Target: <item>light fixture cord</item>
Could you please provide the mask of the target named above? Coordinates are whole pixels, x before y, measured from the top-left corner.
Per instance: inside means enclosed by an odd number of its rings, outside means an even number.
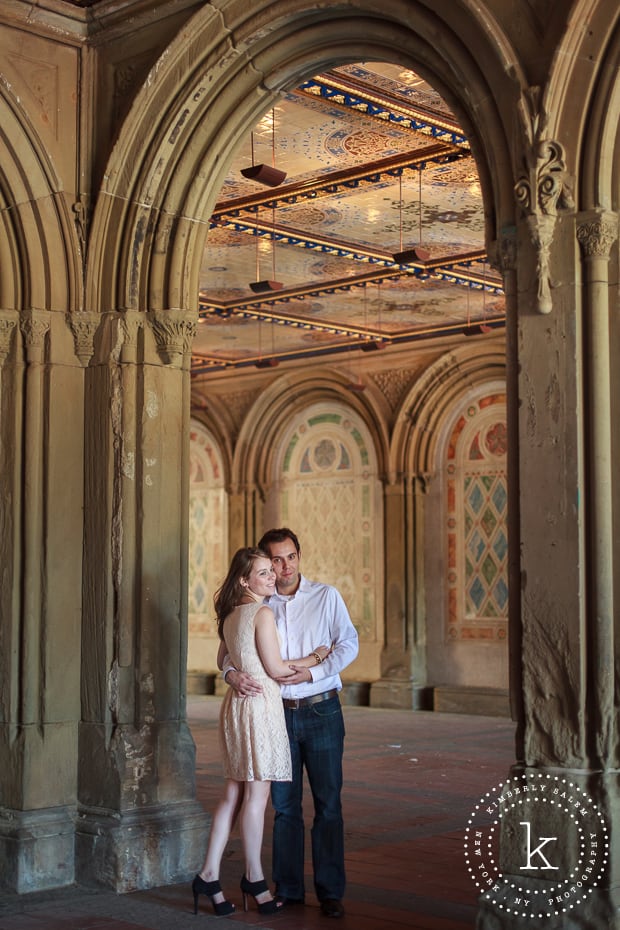
[[[402,212],[403,208],[402,193],[402,169],[399,175],[399,228],[400,226],[399,251],[402,252],[403,250],[403,219]]]
[[[255,234],[255,251],[256,273],[256,278],[257,284],[260,280],[259,273],[260,269],[259,264],[259,246],[258,223],[258,208],[256,214],[256,215],[254,236]]]

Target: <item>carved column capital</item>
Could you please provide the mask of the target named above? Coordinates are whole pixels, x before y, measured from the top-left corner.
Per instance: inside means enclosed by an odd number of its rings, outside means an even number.
[[[32,308],[21,315],[20,326],[24,339],[27,351],[27,356],[29,361],[41,361],[46,336],[50,328],[51,316],[49,311],[36,309]]]
[[[75,351],[78,358],[83,367],[87,367],[94,352],[94,337],[101,319],[99,314],[92,312],[83,311],[69,315],[68,321],[72,331],[74,340]]]
[[[197,312],[181,310],[162,310],[149,313],[148,318],[153,331],[157,346],[167,364],[181,365],[185,357],[189,355],[196,332],[197,321],[198,317]]]
[[[566,168],[564,148],[560,143],[545,136],[548,119],[545,109],[542,105],[540,88],[531,87],[523,94],[518,107],[527,138],[523,160],[524,170],[516,181],[514,189],[516,200],[526,221],[531,242],[536,254],[537,308],[539,313],[549,313],[552,308],[549,262],[550,249],[554,234],[558,210],[574,209],[570,178]]]
[[[138,337],[140,330],[144,324],[145,314],[135,310],[128,309],[121,312],[120,318],[122,337],[121,360],[124,362],[135,362],[137,358]]]
[[[412,492],[416,495],[420,494],[425,495],[428,491],[433,477],[430,472],[420,472],[410,476]]]
[[[10,349],[13,333],[19,318],[17,311],[5,310],[0,310],[0,365],[4,364]]]
[[[611,248],[618,236],[618,215],[609,211],[597,210],[580,213],[577,218],[577,238],[583,254],[586,259],[609,259]]]

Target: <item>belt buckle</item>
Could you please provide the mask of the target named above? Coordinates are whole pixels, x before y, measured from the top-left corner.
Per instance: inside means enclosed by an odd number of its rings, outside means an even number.
[[[302,699],[296,698],[292,698],[294,699],[288,699],[288,703],[289,709],[296,710],[300,708]]]

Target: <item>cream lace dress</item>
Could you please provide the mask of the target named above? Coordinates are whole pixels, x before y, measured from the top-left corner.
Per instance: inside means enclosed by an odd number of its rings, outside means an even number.
[[[238,605],[224,621],[224,635],[231,662],[238,669],[250,674],[262,684],[263,694],[250,697],[239,696],[232,687],[227,690],[220,712],[220,733],[225,777],[238,781],[268,780],[277,781],[290,781],[292,777],[290,750],[284,715],[280,686],[268,676],[257,651],[255,635],[255,616],[262,603]]]

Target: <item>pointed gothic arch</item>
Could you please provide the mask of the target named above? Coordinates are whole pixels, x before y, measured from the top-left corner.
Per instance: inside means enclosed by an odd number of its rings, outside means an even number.
[[[490,380],[494,375],[499,379],[505,378],[506,364],[505,356],[499,347],[479,348],[474,352],[466,345],[440,357],[414,385],[402,402],[394,431],[390,461],[391,468],[395,474],[413,474],[421,477],[430,476],[434,472],[438,445],[441,435],[441,424],[445,417],[450,415],[455,401],[467,387]]]
[[[620,82],[618,75],[620,52],[620,13],[614,24],[601,0],[580,0],[572,8],[562,43],[558,47],[543,102],[545,117],[548,121],[545,129],[550,138],[558,138],[565,148],[567,161],[575,175],[578,210],[617,207],[617,180],[615,191],[612,177],[617,158],[620,117]]]
[[[438,29],[437,14],[431,14],[425,4],[387,0],[380,11],[364,0],[344,8],[335,0],[311,11],[300,1],[298,16],[289,2],[280,16],[271,3],[268,19],[261,8],[238,10],[234,3],[221,3],[218,13],[205,6],[171,44],[139,94],[110,159],[93,218],[91,258],[88,275],[88,296],[104,310],[127,308],[143,311],[193,310],[197,306],[198,272],[207,233],[207,222],[229,160],[243,133],[266,111],[280,90],[291,87],[304,77],[337,64],[362,58],[393,61],[418,71],[444,95],[464,125],[475,154],[485,198],[488,242],[498,239],[501,227],[514,223],[510,130],[514,104],[524,86],[517,60],[497,21],[483,20],[474,3],[467,4],[467,31],[447,10]]]
[[[385,430],[385,420],[378,412],[384,400],[378,390],[373,390],[372,385],[362,396],[348,392],[346,378],[341,374],[332,370],[315,368],[285,375],[276,379],[262,392],[246,416],[237,441],[232,472],[232,486],[239,488],[244,487],[250,479],[263,495],[274,471],[274,458],[279,454],[280,442],[279,438],[294,412],[313,403],[333,401],[348,406],[362,418],[371,436],[377,457],[379,474],[383,475],[387,464],[388,442]]]
[[[71,213],[67,198],[45,145],[32,126],[10,87],[0,82],[0,214],[3,234],[0,238],[0,307],[4,310],[53,310],[61,308],[70,312],[83,309],[81,267],[82,249],[77,233],[76,212]]]

